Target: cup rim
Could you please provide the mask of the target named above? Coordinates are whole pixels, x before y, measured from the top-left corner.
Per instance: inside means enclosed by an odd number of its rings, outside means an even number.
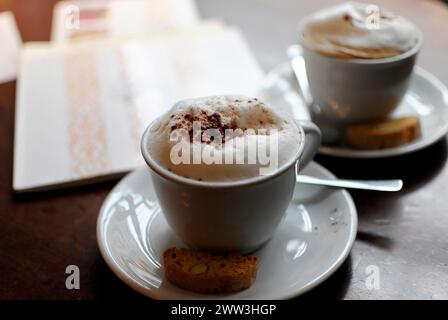
[[[419,28],[411,21],[408,19],[414,26],[417,33],[417,43],[410,49],[398,55],[383,58],[365,59],[358,58],[352,59],[342,59],[335,57],[328,56],[321,53],[316,50],[304,40],[303,35],[303,29],[312,19],[319,12],[315,12],[301,20],[298,24],[296,28],[296,32],[298,33],[298,39],[299,45],[315,53],[321,57],[331,60],[349,64],[366,65],[384,64],[397,62],[405,59],[415,55],[420,51],[423,45],[424,39],[423,34]]]
[[[141,152],[144,159],[149,168],[160,176],[172,182],[192,187],[215,189],[223,189],[245,187],[255,185],[275,178],[291,168],[291,166],[295,165],[302,154],[304,150],[306,136],[302,127],[297,121],[293,121],[294,125],[296,125],[299,130],[302,139],[300,139],[300,144],[294,156],[275,171],[274,173],[266,175],[258,175],[258,176],[230,181],[201,181],[188,178],[182,176],[170,171],[153,159],[148,147],[148,142],[150,130],[160,119],[163,115],[153,120],[146,128],[142,136],[140,146]]]

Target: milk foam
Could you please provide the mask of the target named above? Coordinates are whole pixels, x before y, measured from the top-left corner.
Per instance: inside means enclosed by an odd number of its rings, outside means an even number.
[[[407,51],[413,48],[419,42],[419,32],[415,25],[403,17],[395,15],[380,8],[379,14],[375,13],[372,6],[360,3],[352,2],[348,2],[337,6],[322,10],[313,15],[303,32],[303,37],[317,50],[330,55],[339,54],[361,58],[378,58],[396,55]]]
[[[242,96],[213,96],[201,98],[185,100],[178,102],[151,127],[147,146],[154,160],[169,170],[179,175],[197,180],[214,181],[222,181],[246,179],[260,175],[260,169],[264,168],[267,174],[272,173],[293,158],[297,154],[302,138],[300,129],[286,116],[278,112],[256,99]],[[244,155],[244,163],[235,163],[207,164],[202,161],[198,164],[188,163],[174,164],[172,158],[172,149],[180,144],[188,149],[192,154],[194,146],[200,145],[203,151],[217,155],[224,159],[233,155]],[[237,134],[229,138],[223,139],[222,144],[212,143],[207,139],[196,141],[174,141],[170,138],[175,130],[180,129],[192,133],[192,121],[201,121],[202,129],[213,128],[223,132],[227,129],[237,130]],[[277,141],[278,154],[277,165],[271,168],[266,168],[270,165],[257,160],[255,164],[248,163],[248,150],[257,145],[269,145],[270,141]],[[270,140],[275,135],[276,140]],[[246,130],[253,128],[253,132]]]

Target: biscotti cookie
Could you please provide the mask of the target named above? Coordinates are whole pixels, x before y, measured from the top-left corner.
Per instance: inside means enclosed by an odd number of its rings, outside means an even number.
[[[394,147],[408,143],[416,139],[421,136],[421,132],[419,118],[411,116],[409,117],[405,117],[369,123],[353,125],[349,126],[346,130],[346,136],[348,144],[353,147],[361,149],[381,149]]]
[[[201,293],[227,293],[240,291],[250,287],[255,280],[259,265],[258,257],[254,256],[244,256],[236,253],[226,254],[216,254],[182,248],[170,248],[165,251],[163,256],[166,279],[177,286],[190,291]]]

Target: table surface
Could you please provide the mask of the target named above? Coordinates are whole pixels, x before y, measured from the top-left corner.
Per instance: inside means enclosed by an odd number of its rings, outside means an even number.
[[[448,299],[448,238],[446,234],[448,223],[448,203],[442,195],[448,195],[447,142],[444,138],[432,146],[410,155],[378,160],[353,160],[319,156],[315,159],[340,177],[361,178],[402,178],[406,184],[404,190],[393,194],[351,191],[359,214],[359,232],[350,256],[340,269],[322,285],[305,295],[306,298],[369,299]],[[107,267],[98,250],[95,231],[97,216],[101,203],[116,182],[109,182],[80,188],[35,194],[16,195],[12,191],[12,167],[15,91],[15,81],[0,86],[0,299],[98,299],[107,298],[132,300],[144,298],[122,283]],[[335,1],[257,0],[232,1],[197,0],[200,13],[203,18],[214,17],[241,28],[263,68],[267,71],[285,60],[285,48],[295,40],[294,27],[300,18]],[[446,28],[448,23],[448,8],[438,1],[375,1],[412,19],[424,32],[425,46],[418,63],[448,84]],[[5,0],[0,2],[0,11],[13,10],[24,41],[49,40],[53,0]],[[79,265],[81,276],[81,290],[67,290],[65,286],[65,268],[69,265]],[[380,289],[369,290],[366,284],[371,265],[379,267]]]

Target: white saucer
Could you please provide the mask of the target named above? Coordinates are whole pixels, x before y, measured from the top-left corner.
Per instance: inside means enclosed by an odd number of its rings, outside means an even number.
[[[349,254],[357,232],[357,213],[351,197],[347,191],[322,187],[299,185],[285,217],[276,233],[266,246],[254,253],[260,258],[260,267],[256,281],[251,288],[235,294],[209,295],[196,294],[177,288],[165,279],[162,264],[162,255],[165,249],[174,246],[186,247],[173,233],[167,224],[157,203],[149,173],[147,168],[141,168],[124,177],[111,192],[103,203],[97,223],[97,238],[101,253],[108,265],[117,276],[132,288],[149,297],[157,299],[285,299],[299,295],[318,285],[335,272]],[[329,178],[335,178],[332,174],[321,166],[313,162],[303,171],[306,174]]]
[[[432,144],[445,135],[448,131],[448,89],[434,76],[420,67],[415,67],[413,75],[408,92],[402,102],[390,117],[397,117],[407,115],[415,115],[420,117],[422,130],[422,137],[408,144],[397,147],[379,150],[361,150],[353,149],[343,145],[323,146],[319,149],[319,153],[335,156],[357,158],[375,158],[395,156],[412,152],[428,146]],[[277,106],[290,112],[298,119],[310,120],[310,117],[306,107],[298,92],[297,88],[298,84],[288,63],[284,63],[271,71],[266,77],[263,82],[260,97],[267,103]]]

